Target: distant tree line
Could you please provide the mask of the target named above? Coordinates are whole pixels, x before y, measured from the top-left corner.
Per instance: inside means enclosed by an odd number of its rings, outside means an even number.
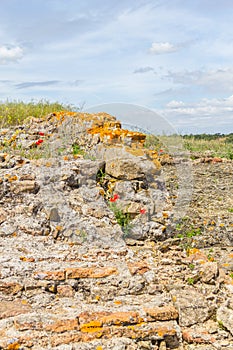
[[[210,134],[203,133],[201,134],[193,134],[183,135],[182,137],[185,139],[205,140],[209,141],[212,140],[225,139],[223,140],[227,143],[233,143],[233,133],[225,134],[220,133]]]

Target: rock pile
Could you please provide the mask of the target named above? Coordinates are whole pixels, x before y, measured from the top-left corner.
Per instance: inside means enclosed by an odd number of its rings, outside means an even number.
[[[230,266],[233,256],[231,245],[225,246],[224,255],[219,251],[219,262],[211,258],[218,255],[217,247],[210,256],[205,247],[183,247],[184,241],[171,231],[173,200],[159,161],[157,152],[144,148],[145,134],[123,130],[119,121],[105,113],[91,114],[67,112],[60,112],[38,119],[32,117],[26,125],[0,130],[0,321],[0,349],[96,349],[128,349],[183,350],[202,349],[233,349],[233,283]]]

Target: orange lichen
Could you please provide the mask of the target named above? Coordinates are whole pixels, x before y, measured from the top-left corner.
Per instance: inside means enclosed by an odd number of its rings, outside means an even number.
[[[100,332],[104,329],[102,329],[103,324],[102,321],[96,320],[92,320],[94,321],[91,321],[87,323],[81,325],[80,328],[81,331],[87,333],[91,333]]]
[[[168,334],[170,335],[174,335],[176,333],[175,329],[169,330],[165,328],[162,328],[158,330],[157,333],[159,337],[163,337]]]
[[[17,342],[13,342],[15,343],[12,343],[7,346],[7,350],[15,350],[20,349],[20,344]]]
[[[101,141],[105,143],[125,143],[126,139],[131,141],[131,143],[136,143],[138,147],[143,147],[146,136],[144,133],[130,131],[126,129],[121,129],[121,125],[119,121],[115,121],[113,122],[102,122],[102,124],[95,125],[92,127],[88,129],[88,133],[93,134],[91,135],[98,134],[99,134],[100,138]]]
[[[199,253],[201,253],[201,251],[199,249],[195,248],[189,248],[187,251],[188,256]]]
[[[17,180],[19,178],[15,175],[11,176],[8,178],[9,183],[10,182],[12,182]]]
[[[29,257],[21,256],[20,259],[21,261],[28,262],[35,262],[35,259],[33,257]]]

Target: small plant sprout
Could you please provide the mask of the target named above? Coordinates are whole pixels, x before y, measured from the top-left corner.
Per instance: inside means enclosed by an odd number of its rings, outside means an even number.
[[[121,197],[117,194],[114,194],[109,200],[109,204],[110,208],[113,212],[115,216],[117,223],[121,226],[122,230],[126,233],[128,233],[130,227],[129,225],[131,220],[130,215],[129,213],[125,213],[116,203],[120,198]]]

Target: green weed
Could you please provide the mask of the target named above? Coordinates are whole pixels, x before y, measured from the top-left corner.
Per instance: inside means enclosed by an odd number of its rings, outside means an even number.
[[[85,155],[85,151],[82,149],[81,149],[79,145],[75,143],[75,144],[72,145],[73,155]]]
[[[195,265],[191,263],[187,266],[192,270],[195,268]]]
[[[105,180],[106,175],[105,171],[103,169],[99,169],[99,170],[96,177],[97,182],[101,185],[104,183],[104,178]]]
[[[118,207],[116,203],[110,203],[110,208],[113,212],[115,216],[117,223],[121,226],[123,230],[129,225],[130,221],[130,217],[129,213],[124,213],[122,209]]]
[[[218,325],[220,329],[226,331],[227,330],[222,321],[220,320],[218,320]]]
[[[195,283],[194,278],[190,277],[187,278],[187,282],[189,285],[193,285]]]
[[[153,149],[158,150],[162,147],[162,143],[157,136],[151,134],[147,134],[146,137],[144,145],[145,148],[155,150]]]
[[[50,113],[64,111],[62,110],[76,111],[79,109],[71,105],[67,105],[57,102],[51,102],[47,100],[41,99],[43,100],[35,101],[25,102],[17,100],[10,101],[8,100],[4,101],[0,101],[0,127],[6,127],[14,125],[22,124],[27,120],[30,115],[34,117],[39,118],[46,115]]]
[[[191,228],[185,232],[185,236],[188,238],[190,238],[201,234],[201,229],[199,228]]]

